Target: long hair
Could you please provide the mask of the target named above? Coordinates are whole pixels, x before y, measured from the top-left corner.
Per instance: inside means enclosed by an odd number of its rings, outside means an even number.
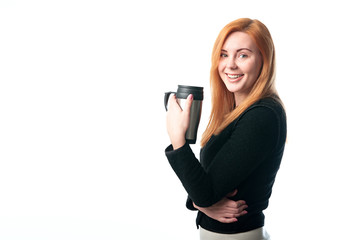
[[[257,101],[265,97],[272,97],[281,103],[275,88],[275,51],[273,41],[269,31],[265,25],[260,21],[247,18],[242,18],[234,21],[225,26],[218,35],[213,48],[212,57],[212,64],[210,74],[210,82],[212,101],[212,107],[209,122],[205,131],[202,136],[201,143],[202,148],[206,144],[213,135],[217,135],[251,105]],[[249,35],[257,45],[262,57],[262,66],[258,78],[255,82],[248,96],[242,103],[235,107],[235,103],[234,94],[227,89],[218,72],[218,66],[221,54],[222,47],[225,41],[230,34],[238,31],[243,32]]]

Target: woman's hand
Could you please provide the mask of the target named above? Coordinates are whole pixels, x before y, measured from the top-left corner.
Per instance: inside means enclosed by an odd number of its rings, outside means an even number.
[[[183,111],[177,102],[175,95],[171,95],[168,102],[167,123],[167,130],[174,150],[181,147],[186,143],[185,136],[187,130],[189,126],[190,120],[190,111],[193,99],[193,96],[190,94],[187,98]]]
[[[238,221],[237,217],[247,214],[247,212],[245,209],[249,206],[247,206],[245,201],[244,200],[234,201],[227,198],[231,197],[236,195],[237,191],[237,189],[236,189],[221,200],[213,205],[205,208],[199,207],[193,203],[194,207],[204,213],[209,217],[218,221],[222,223],[232,223]]]

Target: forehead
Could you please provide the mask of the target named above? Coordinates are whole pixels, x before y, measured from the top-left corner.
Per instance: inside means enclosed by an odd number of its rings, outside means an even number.
[[[248,48],[252,50],[256,50],[257,48],[256,44],[255,43],[251,37],[247,34],[243,32],[233,32],[227,37],[223,45],[222,49],[227,50],[236,50],[242,48]]]

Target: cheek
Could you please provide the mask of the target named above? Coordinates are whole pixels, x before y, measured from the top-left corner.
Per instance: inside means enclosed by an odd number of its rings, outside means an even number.
[[[257,75],[258,77],[258,73],[260,69],[260,68],[259,64],[255,61],[252,61],[248,62],[248,63],[244,65],[244,69],[248,74]]]
[[[256,62],[254,63],[256,64],[255,69],[257,75],[258,77],[262,68],[262,59],[261,58],[257,58]]]
[[[218,67],[218,71],[221,73],[223,71],[224,67],[224,62],[223,61],[219,61]]]

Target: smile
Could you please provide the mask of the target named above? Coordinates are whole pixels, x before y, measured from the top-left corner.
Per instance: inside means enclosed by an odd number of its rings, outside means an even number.
[[[225,74],[232,80],[237,80],[245,75],[243,74]]]

